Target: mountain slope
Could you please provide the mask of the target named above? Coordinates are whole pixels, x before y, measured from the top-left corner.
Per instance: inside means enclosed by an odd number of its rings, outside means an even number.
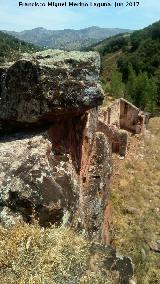
[[[102,62],[101,78],[103,83],[105,86],[105,90],[116,97],[123,96],[130,100],[139,107],[148,111],[154,112],[160,110],[160,38],[160,20],[152,25],[144,29],[128,34],[119,35],[102,41],[95,45],[93,45],[87,50],[95,50],[99,52],[101,56]],[[113,92],[113,88],[119,90],[119,92]],[[112,84],[108,83],[109,80]]]
[[[21,40],[23,40],[32,43],[36,45],[43,46],[50,48],[55,48],[67,50],[79,50],[83,47],[86,47],[101,40],[114,35],[124,32],[132,32],[129,30],[115,28],[117,29],[94,27],[93,27],[77,30],[70,29],[60,30],[49,30],[39,27],[41,28],[36,28],[31,30],[27,30],[20,32],[8,31],[4,31],[12,35]]]
[[[17,39],[10,35],[0,32],[0,63],[4,63],[3,62],[17,59],[18,55],[22,52],[31,52],[36,51],[41,49],[37,47],[32,44],[21,41]]]

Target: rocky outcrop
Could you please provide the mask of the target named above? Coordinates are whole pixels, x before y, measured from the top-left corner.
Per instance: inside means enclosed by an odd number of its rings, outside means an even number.
[[[26,222],[30,222],[36,218],[42,226],[46,226],[50,224],[69,224],[79,230],[83,230],[88,237],[97,241],[108,240],[108,227],[104,224],[108,222],[105,213],[109,200],[109,182],[112,168],[111,163],[111,150],[109,142],[103,133],[96,132],[97,122],[97,111],[94,109],[80,116],[56,122],[47,131],[40,134],[19,134],[15,136],[10,136],[0,143],[0,157],[1,162],[0,167],[0,186],[1,190],[0,195],[0,206],[8,208],[17,214],[21,214]]]
[[[0,67],[0,122],[1,132],[11,131],[28,127],[40,125],[55,121],[57,119],[81,114],[85,111],[101,104],[103,99],[103,95],[101,87],[97,82],[99,74],[100,64],[99,54],[92,52],[85,53],[77,52],[67,52],[55,50],[48,50],[41,52],[30,55],[25,53],[19,61]]]
[[[104,222],[108,223],[105,216],[105,212],[108,205],[109,199],[109,183],[111,175],[112,170],[111,153],[111,149],[110,144],[107,138],[103,132],[99,132],[97,128],[98,123],[97,116],[97,111],[93,110],[89,115],[85,130],[84,131],[84,135],[82,147],[82,151],[81,170],[80,175],[81,179],[80,194],[80,203],[79,207],[80,213],[80,219],[83,226],[87,232],[89,237],[98,240],[103,239],[104,242],[109,240],[108,235],[108,228]]]
[[[0,125],[1,129],[0,146],[0,221],[2,225],[7,226],[14,225],[18,222],[33,222],[36,218],[41,226],[58,225],[69,226],[80,231],[91,240],[90,247],[90,253],[88,269],[94,273],[101,272],[106,276],[116,276],[117,283],[129,284],[133,273],[133,266],[130,258],[118,256],[115,250],[109,245],[110,241],[109,234],[111,218],[111,204],[109,200],[110,190],[110,178],[112,174],[112,151],[117,152],[124,157],[126,153],[127,145],[128,131],[134,133],[134,129],[138,132],[145,130],[145,115],[123,99],[115,102],[112,107],[98,109],[103,99],[103,93],[98,81],[100,63],[98,54],[91,52],[87,53],[54,51],[49,50],[29,55],[23,55],[21,60],[0,67]]]
[[[106,277],[107,279],[109,275],[114,282],[115,283],[124,284],[129,284],[133,280],[131,280],[134,271],[132,262],[130,258],[125,256],[119,255],[118,254],[114,248],[110,246],[103,246],[99,244],[95,244],[93,243],[90,248],[91,255],[90,260],[90,270],[97,273],[100,271],[103,271],[103,274],[107,276]]]
[[[54,51],[45,51],[29,55],[23,55],[22,59],[5,67],[1,67],[1,85],[0,116],[2,137],[0,143],[0,191],[1,221],[5,221],[4,214],[6,208],[16,216],[22,216],[24,221],[31,222],[36,218],[42,226],[46,226],[50,224],[67,224],[81,230],[92,240],[105,242],[109,241],[108,233],[110,209],[109,200],[109,182],[112,170],[111,157],[111,145],[105,133],[98,128],[98,105],[103,101],[103,93],[98,81],[100,62],[98,54],[91,52],[87,53]],[[45,128],[42,132],[41,126]]]
[[[84,232],[86,236],[94,241],[109,243],[109,234],[111,207],[109,200],[109,186],[112,169],[111,155],[113,151],[117,151],[121,156],[125,156],[127,145],[127,132],[121,129],[121,104],[117,102],[112,108],[103,108],[99,111],[98,106],[102,103],[103,93],[98,81],[100,65],[100,59],[98,54],[93,52],[85,53],[47,50],[30,55],[24,54],[19,61],[0,67],[0,129],[1,133],[0,144],[0,221],[8,225],[13,224],[14,220],[31,222],[36,218],[43,227],[52,224],[57,224],[69,225]],[[129,114],[139,115],[138,110],[128,103]],[[119,121],[115,123],[117,117]]]
[[[50,221],[56,222],[63,215],[62,210],[64,206],[65,200],[61,186],[56,181],[54,177],[54,167],[51,165],[54,160],[52,154],[50,154],[50,162],[48,156],[52,148],[51,142],[44,135],[36,135],[32,137],[25,137],[21,136],[16,140],[6,142],[0,144],[1,167],[0,171],[1,175],[0,183],[1,191],[0,195],[1,199],[1,205],[6,206],[16,212],[21,213],[25,221],[31,221],[31,219],[37,217],[40,223],[44,225]]]

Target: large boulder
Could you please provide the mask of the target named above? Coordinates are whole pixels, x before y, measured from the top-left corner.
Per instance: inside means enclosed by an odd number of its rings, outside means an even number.
[[[131,277],[132,279],[134,271],[132,260],[129,257],[120,255],[116,252],[115,248],[111,247],[110,245],[106,246],[95,243],[93,243],[90,248],[91,255],[90,260],[90,270],[96,273],[100,271],[108,278],[109,275],[114,282],[111,283],[128,284],[132,283]]]
[[[2,207],[6,206],[15,212],[20,213],[25,221],[31,221],[35,218],[39,219],[40,224],[45,226],[51,223],[59,223],[68,208],[72,209],[76,203],[76,192],[73,191],[77,188],[73,183],[74,181],[71,177],[71,172],[70,168],[72,165],[69,158],[69,154],[63,153],[63,157],[60,159],[59,155],[56,155],[52,149],[52,145],[46,132],[36,135],[25,135],[20,134],[16,137],[11,137],[0,143],[0,206]]]
[[[0,68],[1,87],[0,113],[1,130],[3,134],[0,143],[0,205],[2,213],[0,217],[4,223],[4,213],[7,209],[17,215],[30,222],[34,219],[38,219],[40,224],[45,226],[49,224],[72,224],[73,228],[81,229],[89,238],[99,241],[109,242],[108,233],[110,211],[109,202],[109,182],[112,168],[111,161],[111,150],[110,143],[106,134],[98,130],[98,106],[102,103],[103,93],[98,81],[100,65],[99,55],[94,52],[84,53],[47,50],[30,55],[26,54],[19,61]],[[43,130],[40,126],[46,126]],[[18,131],[14,133],[6,133]]]
[[[97,241],[101,241],[106,234],[104,226],[107,221],[105,214],[106,207],[108,206],[109,181],[112,169],[111,160],[111,149],[107,137],[102,133],[96,131],[98,112],[94,109],[76,117],[64,119],[60,121],[55,121],[48,131],[38,133],[20,133],[13,135],[2,137],[0,143],[0,203],[1,209],[8,208],[17,214],[20,214],[24,220],[30,222],[36,218],[42,226],[46,226],[50,224],[71,224],[76,228],[84,231],[88,237]]]
[[[100,69],[100,58],[97,52],[68,52],[56,50],[46,50],[44,51],[35,53],[31,55],[27,54],[23,54],[20,60],[0,67],[0,127],[3,132],[8,130],[13,131],[13,129],[20,127],[22,128],[36,124],[43,124],[47,121],[53,122],[55,118],[59,119],[61,117],[80,114],[87,110],[97,106],[101,104],[103,99],[103,93],[99,84],[97,83]]]

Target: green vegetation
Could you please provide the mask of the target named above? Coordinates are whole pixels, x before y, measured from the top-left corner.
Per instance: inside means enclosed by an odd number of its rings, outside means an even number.
[[[103,41],[96,45],[91,47],[92,50],[99,51],[102,59],[102,64],[101,77],[104,88],[108,93],[114,97],[118,97],[122,96],[122,91],[117,91],[115,96],[115,88],[108,86],[108,81],[110,86],[116,86],[119,88],[124,90],[124,97],[128,99],[138,107],[149,112],[155,112],[160,110],[160,21],[142,30],[133,32],[132,34],[122,34]],[[119,86],[122,86],[122,81],[124,84],[123,88]]]
[[[156,109],[156,104],[157,86],[154,77],[149,77],[147,73],[148,72],[140,72],[137,76],[135,71],[133,69],[131,64],[129,67],[128,83],[127,81],[126,87],[127,93],[126,97],[136,105],[142,109],[143,109],[150,112],[154,112]]]
[[[102,41],[95,46],[95,45],[89,47],[88,50],[91,49],[97,50],[103,56],[104,56],[108,53],[112,53],[121,50],[121,49],[126,50],[130,40],[130,34],[128,33],[124,33],[126,34],[120,34],[113,36],[108,39],[106,39]]]
[[[122,81],[122,74],[115,69],[113,69],[111,77],[111,82],[109,83],[105,83],[103,86],[104,89],[106,93],[111,93],[114,99],[121,98],[119,97],[124,97],[125,88],[125,84]]]
[[[113,70],[112,73],[111,81],[110,86],[110,92],[111,92],[113,97],[115,98],[124,97],[125,86],[123,82],[122,81],[122,74],[116,70]]]
[[[12,36],[6,34],[2,32],[0,32],[0,63],[5,63],[3,62],[11,61],[15,60],[19,58],[20,53],[29,52],[34,52],[40,50],[40,48],[38,48],[32,44],[28,43],[26,43],[17,39]]]

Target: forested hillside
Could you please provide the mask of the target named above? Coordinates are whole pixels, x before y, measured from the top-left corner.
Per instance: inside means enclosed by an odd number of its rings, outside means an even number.
[[[139,107],[147,111],[156,112],[160,110],[160,21],[142,30],[137,31],[131,34],[123,34],[107,39],[92,47],[90,49],[99,51],[102,59],[102,64],[101,77],[105,91],[111,94],[115,98],[124,96]]]
[[[0,32],[0,63],[4,63],[4,62],[17,59],[20,53],[27,52],[31,52],[36,51],[41,49],[37,47],[32,44],[21,41],[9,35],[2,32]]]

